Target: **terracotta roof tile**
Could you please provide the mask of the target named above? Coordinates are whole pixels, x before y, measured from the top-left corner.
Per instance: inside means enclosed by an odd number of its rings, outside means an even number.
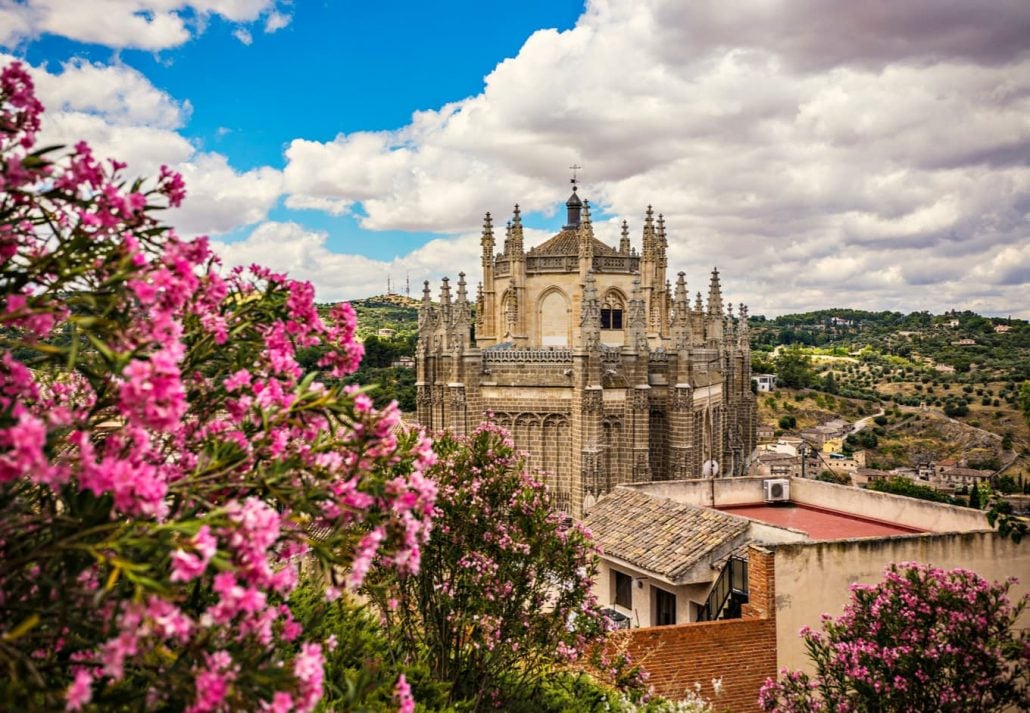
[[[743,536],[750,525],[745,519],[628,489],[620,489],[598,502],[591,510],[584,523],[593,531],[595,541],[605,553],[638,567],[675,581],[714,550]]]
[[[550,255],[578,255],[579,230],[566,228],[543,243],[529,250],[528,254],[533,256]],[[595,238],[590,238],[593,242],[593,252],[595,256],[618,256],[618,251],[600,241]]]

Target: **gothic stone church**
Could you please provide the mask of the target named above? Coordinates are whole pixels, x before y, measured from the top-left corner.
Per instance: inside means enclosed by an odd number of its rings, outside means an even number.
[[[482,235],[482,282],[477,293],[474,325],[464,273],[460,273],[454,295],[446,277],[436,304],[426,281],[419,316],[417,418],[425,427],[467,433],[487,416],[507,428],[554,493],[558,507],[578,517],[620,483],[742,474],[755,444],[755,403],[750,387],[750,362],[746,308],[741,304],[738,321],[724,305],[717,270],[712,270],[706,305],[699,291],[692,306],[683,272],[678,273],[674,289],[666,280],[668,238],[663,218],[647,208],[639,251],[631,245],[625,221],[618,249],[594,238],[588,204],[579,199],[575,186],[567,204],[567,225],[548,241],[526,251],[518,205],[506,229],[502,252],[497,252],[490,214],[486,214]]]

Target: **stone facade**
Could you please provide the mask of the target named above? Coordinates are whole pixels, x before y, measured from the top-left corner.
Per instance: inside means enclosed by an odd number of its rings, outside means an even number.
[[[666,279],[667,234],[663,217],[647,207],[640,252],[631,247],[627,223],[617,249],[594,238],[588,203],[581,201],[575,189],[566,204],[569,221],[558,234],[535,248],[525,251],[519,206],[506,228],[502,251],[497,253],[491,216],[487,212],[481,238],[483,279],[476,295],[475,323],[464,273],[460,273],[455,292],[446,277],[436,304],[426,282],[419,317],[417,417],[428,428],[468,432],[487,417],[510,429],[518,447],[528,453],[531,468],[544,472],[559,507],[578,517],[620,483],[688,478],[703,475],[741,475],[755,444],[755,404],[752,392],[746,306],[740,305],[739,321],[724,306],[717,269],[712,271],[706,305],[699,291],[691,305],[683,271],[678,274],[674,288]]]

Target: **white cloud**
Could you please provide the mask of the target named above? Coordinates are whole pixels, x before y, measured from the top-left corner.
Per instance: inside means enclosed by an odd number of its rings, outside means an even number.
[[[540,30],[487,77],[483,93],[414,116],[409,124],[393,131],[344,133],[328,143],[295,139],[286,150],[287,205],[358,214],[364,228],[460,232],[474,230],[486,209],[498,216],[518,201],[525,211],[553,212],[564,198],[565,166],[582,163],[583,194],[629,222],[636,242],[645,205],[664,211],[670,232],[670,267],[703,274],[718,263],[729,292],[738,291],[758,313],[849,304],[910,309],[962,307],[964,295],[996,311],[1026,314],[1027,271],[1014,247],[1030,236],[1030,164],[1030,44],[1030,5],[1001,1],[989,14],[960,1],[838,3],[810,0],[792,4],[593,0],[572,31]],[[985,263],[994,266],[982,276],[974,268]],[[478,274],[475,258],[466,268]]]
[[[60,72],[52,72],[45,68],[29,68],[45,108],[39,145],[70,144],[86,140],[100,159],[112,157],[129,164],[125,172],[129,178],[157,175],[163,164],[183,173],[187,186],[187,198],[181,207],[171,211],[165,216],[184,235],[225,232],[264,220],[282,193],[282,173],[272,167],[259,167],[244,171],[235,170],[223,155],[200,151],[177,131],[188,119],[191,108],[188,102],[180,102],[156,88],[140,72],[125,66],[71,62],[63,66]],[[0,65],[6,65],[12,58],[0,53]]]
[[[269,12],[265,21],[264,30],[265,33],[273,33],[288,26],[292,20],[291,16],[276,10]]]
[[[295,279],[311,281],[317,286],[319,301],[333,301],[358,298],[385,292],[388,275],[392,277],[395,288],[399,288],[408,273],[412,276],[412,296],[421,295],[421,283],[416,284],[422,277],[437,279],[444,274],[456,280],[457,272],[456,265],[473,264],[478,254],[478,237],[470,235],[434,240],[405,256],[390,261],[376,260],[361,255],[332,252],[326,247],[327,233],[312,231],[296,223],[266,222],[256,227],[245,240],[234,242],[213,241],[212,245],[227,266],[257,263],[288,274]],[[475,276],[469,275],[470,298],[474,297]]]
[[[265,15],[266,26],[281,26],[283,16],[276,6],[276,0],[90,0],[86,3],[79,0],[0,0],[0,46],[11,46],[43,34],[59,35],[73,40],[120,48],[133,48],[157,51],[181,45],[200,32],[207,16],[218,15],[233,23],[251,23]]]
[[[244,45],[248,46],[252,44],[253,40],[251,32],[245,28],[240,27],[233,32],[233,36]]]

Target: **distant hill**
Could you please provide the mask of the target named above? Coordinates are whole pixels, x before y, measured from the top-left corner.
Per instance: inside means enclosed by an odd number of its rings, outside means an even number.
[[[389,340],[404,341],[417,334],[419,300],[396,294],[388,294],[350,301],[358,317],[358,337],[364,341],[370,337],[382,335]],[[393,334],[387,337],[388,333],[381,330],[393,330]]]

